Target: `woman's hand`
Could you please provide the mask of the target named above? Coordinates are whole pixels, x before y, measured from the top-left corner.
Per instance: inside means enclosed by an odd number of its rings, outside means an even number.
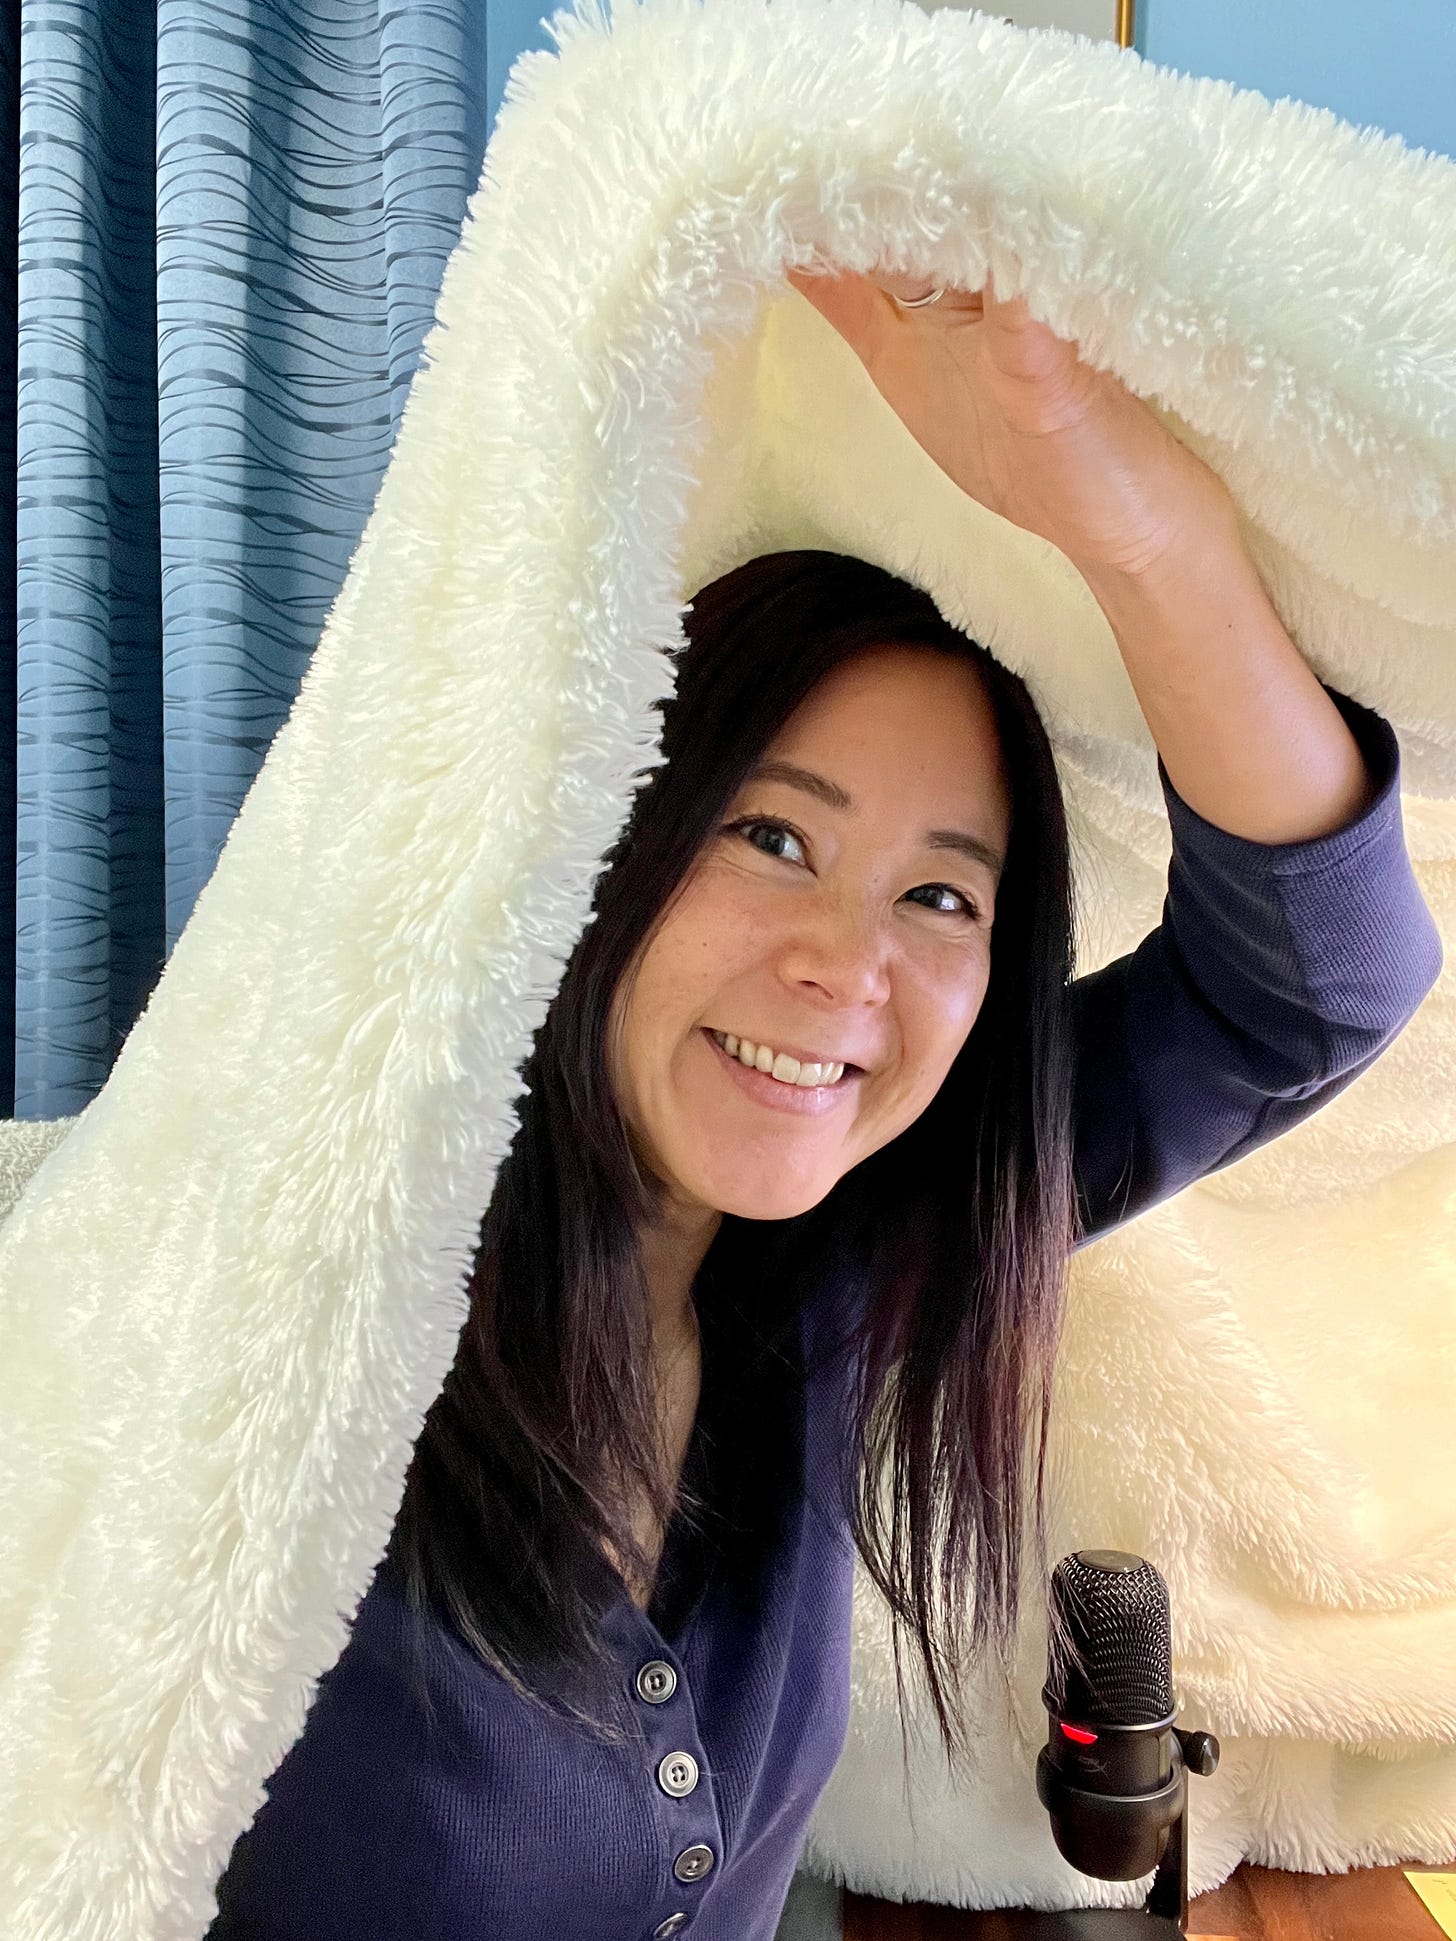
[[[1238,530],[1233,501],[1218,476],[1165,429],[1152,412],[1113,375],[1083,363],[1075,346],[1029,316],[1025,298],[999,299],[990,281],[980,293],[948,288],[936,303],[907,311],[892,300],[925,294],[922,280],[882,273],[789,273],[787,279],[848,341],[880,391],[924,450],[961,489],[999,515],[1055,544],[1083,573],[1141,577],[1167,559],[1186,559],[1214,522],[1220,540]]]

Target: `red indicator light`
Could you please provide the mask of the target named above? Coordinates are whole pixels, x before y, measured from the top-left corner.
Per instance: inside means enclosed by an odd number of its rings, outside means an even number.
[[[1097,1743],[1098,1736],[1095,1732],[1091,1732],[1061,1723],[1060,1729],[1066,1738],[1080,1745],[1093,1745]]]

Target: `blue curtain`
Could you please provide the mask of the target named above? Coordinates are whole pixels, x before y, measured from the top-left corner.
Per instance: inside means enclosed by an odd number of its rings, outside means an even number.
[[[4,382],[0,483],[16,496],[15,657],[5,693],[14,732],[0,722],[0,825],[16,859],[0,897],[0,1111],[27,1120],[80,1112],[102,1086],[218,858],[231,823],[290,706],[374,500],[511,59],[528,35],[520,8],[491,22],[485,0],[3,0],[0,107],[19,168],[0,171],[0,217],[16,240],[0,288],[15,320],[13,384]]]

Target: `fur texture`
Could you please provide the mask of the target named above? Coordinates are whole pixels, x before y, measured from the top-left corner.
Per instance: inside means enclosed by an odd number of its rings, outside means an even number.
[[[1008,289],[1132,388],[1229,483],[1276,606],[1317,674],[1389,716],[1403,741],[1406,831],[1418,878],[1456,959],[1456,166],[1314,110],[1159,70],[1111,47],[888,0],[654,0],[603,15],[585,0],[515,67],[377,502],[301,687],[152,1000],[93,1105],[69,1125],[10,1127],[10,1212],[0,1233],[0,1934],[24,1941],[196,1941],[216,1910],[212,1888],[303,1720],[388,1542],[413,1441],[454,1357],[476,1227],[516,1127],[517,1073],[588,916],[595,879],[657,745],[683,606],[706,580],[755,553],[806,543],[861,554],[914,581],[1029,682],[1054,735],[1072,816],[1090,970],[1158,921],[1169,847],[1149,737],[1102,614],[1060,553],[973,505],[915,446],[836,335],[781,277],[817,257]],[[1193,1887],[1219,1882],[1242,1857],[1311,1869],[1450,1854],[1456,1828],[1456,1482],[1449,1398],[1456,1365],[1456,1023],[1449,972],[1390,1053],[1311,1123],[1077,1257],[1063,1366],[1054,1512],[1062,1546],[1113,1544],[1153,1557],[1171,1581],[1183,1716],[1224,1736],[1224,1766],[1195,1792]],[[1074,1876],[1056,1854],[1030,1782],[1042,1635],[1029,1625],[1019,1721],[986,1710],[984,1783],[951,1791],[926,1737],[907,1813],[887,1635],[870,1596],[859,1599],[851,1738],[815,1821],[807,1862],[865,1889],[985,1905],[1135,1898]]]

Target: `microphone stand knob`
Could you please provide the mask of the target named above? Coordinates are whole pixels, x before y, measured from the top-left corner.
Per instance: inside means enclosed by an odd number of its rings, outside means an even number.
[[[1212,1776],[1219,1762],[1220,1750],[1218,1740],[1212,1733],[1200,1730],[1186,1731],[1175,1728],[1175,1733],[1182,1751],[1184,1762],[1189,1771],[1204,1777]]]

